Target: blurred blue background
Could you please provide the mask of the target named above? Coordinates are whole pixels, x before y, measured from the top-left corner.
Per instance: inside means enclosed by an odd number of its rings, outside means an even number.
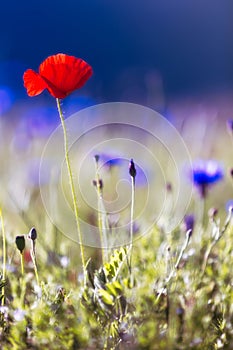
[[[94,77],[88,84],[88,88],[92,89],[92,95],[96,98],[105,101],[128,99],[134,101],[143,102],[145,89],[151,85],[156,89],[163,89],[165,96],[173,96],[199,93],[209,91],[220,91],[231,90],[233,86],[233,0],[215,0],[197,1],[177,0],[173,1],[165,0],[126,1],[120,0],[115,2],[107,0],[80,0],[52,1],[45,0],[35,1],[24,0],[19,2],[15,1],[3,2],[1,6],[0,37],[1,48],[0,55],[0,86],[6,86],[13,90],[13,94],[16,99],[26,97],[22,82],[23,71],[27,68],[37,69],[42,60],[49,55],[61,52],[81,57],[91,64],[94,69]]]

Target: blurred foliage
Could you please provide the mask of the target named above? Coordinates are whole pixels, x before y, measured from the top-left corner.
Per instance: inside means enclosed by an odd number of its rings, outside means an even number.
[[[6,285],[3,280],[0,286],[5,285],[5,302],[0,308],[0,335],[2,349],[118,349],[231,349],[233,345],[233,293],[232,289],[233,275],[231,267],[232,249],[229,243],[233,241],[233,231],[230,219],[225,227],[216,220],[216,224],[222,232],[221,238],[209,249],[210,244],[213,240],[212,220],[201,234],[198,228],[194,230],[189,243],[182,252],[185,240],[185,232],[181,229],[169,238],[169,250],[161,229],[155,227],[150,235],[137,240],[133,248],[133,265],[132,276],[130,275],[127,259],[129,252],[127,247],[114,250],[103,265],[93,254],[87,265],[88,283],[83,288],[78,281],[76,269],[72,266],[62,267],[57,263],[59,256],[54,257],[53,263],[49,265],[38,257],[39,264],[40,286],[36,284],[33,267],[30,261],[26,263],[24,277],[20,275],[19,252],[12,263],[11,272],[8,268]],[[195,236],[200,234],[204,235],[199,246],[195,245]],[[181,245],[176,245],[177,234],[181,239]]]

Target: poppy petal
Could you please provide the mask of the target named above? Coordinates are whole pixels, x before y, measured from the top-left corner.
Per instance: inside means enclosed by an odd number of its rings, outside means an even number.
[[[23,74],[24,85],[27,90],[27,94],[30,96],[35,96],[40,94],[47,86],[46,82],[42,79],[40,75],[31,69],[29,69]]]
[[[82,60],[80,60],[80,65],[79,82],[77,79],[77,83],[75,89],[81,88],[89,78],[90,78],[93,73],[91,66],[84,61]]]
[[[47,84],[47,88],[51,95],[57,98],[63,98],[75,90],[82,87],[88,79],[92,74],[92,70],[91,66],[82,59],[67,55],[63,54],[59,54],[50,56],[44,61],[42,63],[39,68],[39,73],[44,80],[45,80]]]

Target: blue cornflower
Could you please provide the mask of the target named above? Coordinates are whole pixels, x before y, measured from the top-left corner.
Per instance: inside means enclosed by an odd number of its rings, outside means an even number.
[[[122,165],[124,161],[124,158],[119,156],[115,156],[110,154],[101,153],[99,156],[99,158],[101,165],[109,169],[111,169],[113,167]]]
[[[229,212],[230,209],[233,208],[233,199],[229,199],[231,200],[228,200],[225,206],[227,212]]]
[[[233,133],[233,119],[228,119],[226,123],[228,131],[229,131],[230,135],[232,135]]]
[[[193,231],[194,226],[195,224],[195,220],[194,215],[190,214],[189,215],[185,215],[184,219],[183,220],[183,226],[186,232],[190,230]]]
[[[202,197],[205,197],[207,193],[207,189],[212,185],[216,183],[221,180],[224,176],[224,173],[222,168],[217,161],[213,160],[199,160],[193,163],[192,176],[192,180],[194,184],[199,191]]]

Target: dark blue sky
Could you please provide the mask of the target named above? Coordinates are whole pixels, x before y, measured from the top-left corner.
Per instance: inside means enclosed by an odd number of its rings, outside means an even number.
[[[62,1],[39,0],[23,0],[21,1],[4,1],[1,5],[0,38],[1,47],[0,54],[0,85],[10,84],[16,89],[24,91],[22,87],[22,73],[25,68],[37,69],[41,61],[51,54],[62,52],[83,58],[92,65],[95,73],[92,81],[88,82],[90,88],[100,90],[102,95],[109,99],[117,99],[121,89],[120,81],[124,90],[131,81],[118,79],[129,69],[133,71],[138,77],[138,85],[142,75],[151,70],[156,70],[160,72],[162,77],[166,95],[172,95],[233,88],[233,0],[227,0],[125,0],[112,1],[108,0],[70,0]]]

